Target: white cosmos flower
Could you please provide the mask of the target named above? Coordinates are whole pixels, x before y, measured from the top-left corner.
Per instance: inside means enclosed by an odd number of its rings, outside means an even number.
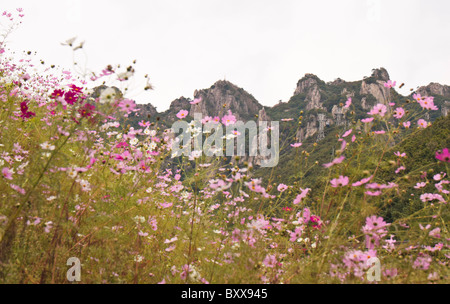
[[[67,170],[67,174],[70,176],[68,177],[75,178],[77,176],[78,172],[71,167],[72,168],[68,168]]]
[[[100,95],[99,100],[99,102],[103,104],[106,103],[110,103],[116,99],[116,92],[113,88],[109,87],[105,89],[104,89]]]
[[[136,138],[134,138],[130,140],[130,144],[134,146],[135,145],[140,141],[135,137]]]
[[[42,149],[47,150],[54,150],[55,148],[55,146],[53,145],[51,145],[47,142],[45,142],[40,145]]]
[[[144,258],[142,257],[144,256],[137,255],[136,257],[135,255],[134,261],[140,263],[138,262],[142,262]]]
[[[202,154],[202,150],[196,150],[191,152],[191,157],[194,159],[199,158]]]
[[[149,149],[153,151],[155,148],[156,150],[157,144],[156,143],[152,141],[149,146]]]

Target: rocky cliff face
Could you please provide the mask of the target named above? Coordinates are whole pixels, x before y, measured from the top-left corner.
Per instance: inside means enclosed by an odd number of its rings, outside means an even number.
[[[230,110],[235,115],[238,120],[246,120],[254,118],[263,107],[252,95],[228,81],[220,80],[208,89],[199,90],[194,92],[194,98],[200,98],[203,100],[199,103],[191,106],[185,109],[190,109],[191,116],[195,113],[201,112],[203,116],[220,116],[226,114]]]
[[[306,74],[303,78],[298,81],[296,89],[294,92],[294,96],[300,94],[306,94],[305,103],[306,101],[306,110],[318,109],[322,109],[324,105],[320,102],[321,100],[321,95],[319,87],[319,81],[321,81],[316,75],[312,74]]]
[[[390,79],[388,72],[383,67],[379,69],[374,69],[371,77],[364,79],[361,84],[360,95],[370,95],[374,96],[378,103],[381,103],[387,105],[389,101],[390,97],[390,89],[383,86],[385,82]]]
[[[181,97],[177,99],[171,102],[171,103],[169,108],[170,109],[163,113],[165,117],[169,120],[175,120],[177,119],[176,114],[181,110],[186,110],[190,109],[191,105],[190,103],[191,101],[190,99],[183,97]]]
[[[137,108],[141,110],[138,112],[138,115],[144,119],[149,119],[153,117],[157,116],[158,113],[155,107],[149,103],[147,104],[139,104],[138,103]]]
[[[440,95],[447,98],[450,98],[450,86],[444,85],[442,85],[438,83],[430,83],[429,85],[420,87],[417,91],[417,93],[421,94],[423,96],[431,96]]]
[[[372,75],[359,81],[347,82],[339,78],[334,81],[326,83],[315,75],[308,73],[298,81],[292,98],[287,102],[281,102],[273,107],[264,107],[249,93],[228,81],[222,80],[216,82],[210,88],[195,91],[193,97],[202,99],[200,103],[192,105],[192,99],[181,97],[171,102],[169,110],[158,114],[155,108],[149,104],[137,106],[143,111],[138,116],[142,118],[160,116],[162,120],[169,123],[177,119],[176,114],[181,110],[188,110],[191,117],[196,113],[200,113],[204,116],[223,116],[230,110],[240,120],[246,121],[258,117],[258,120],[270,121],[274,119],[292,118],[296,119],[301,111],[305,112],[302,126],[296,134],[299,141],[303,141],[311,137],[323,137],[322,128],[328,126],[347,126],[350,118],[349,109],[344,108],[343,104],[348,97],[353,99],[352,113],[356,111],[358,115],[363,115],[377,103],[388,104],[392,98],[398,98],[398,94],[391,93],[390,89],[384,87],[385,82],[391,78],[385,68],[372,69]],[[442,115],[448,115],[450,111],[450,102],[444,100],[450,97],[450,86],[434,83],[420,88],[416,91],[423,95],[440,96],[438,105],[441,109]],[[106,87],[102,87],[93,92],[97,97]],[[325,115],[320,124],[318,116],[319,112]]]

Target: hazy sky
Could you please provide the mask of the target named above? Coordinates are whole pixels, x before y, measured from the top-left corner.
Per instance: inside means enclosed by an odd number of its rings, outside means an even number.
[[[264,105],[274,105],[280,100],[287,101],[293,94],[297,81],[306,73],[314,73],[327,82],[339,77],[351,81],[370,75],[372,68],[385,67],[393,80],[406,83],[408,88],[435,82],[450,84],[450,0],[349,0],[331,1],[273,0],[199,0],[195,1],[141,0],[100,0],[8,1],[2,0],[0,10],[23,7],[26,15],[21,26],[10,38],[9,47],[15,50],[34,50],[46,63],[71,67],[72,52],[59,44],[74,35],[85,42],[89,69],[99,70],[110,64],[127,65],[137,58],[136,66],[138,77],[148,73],[155,90],[150,92],[132,96],[139,103],[152,103],[160,111],[168,109],[171,101],[181,96],[192,97],[194,90],[208,88],[216,81],[224,78],[245,89]]]

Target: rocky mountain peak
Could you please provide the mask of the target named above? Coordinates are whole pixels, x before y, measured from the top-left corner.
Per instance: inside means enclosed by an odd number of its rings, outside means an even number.
[[[319,83],[322,82],[317,76],[313,74],[308,73],[298,81],[296,89],[293,96],[300,94],[306,94],[305,102],[307,103],[306,110],[317,109],[322,109],[323,107],[322,103],[320,103],[321,97],[319,86]]]
[[[196,90],[194,93],[194,98],[201,98],[201,102],[194,105],[190,105],[190,114],[201,112],[203,116],[220,116],[226,114],[229,110],[239,119],[247,120],[255,117],[263,107],[254,97],[243,89],[228,81],[224,80],[219,80],[212,85],[209,89]]]
[[[416,92],[424,96],[428,96],[439,95],[443,96],[447,98],[450,98],[450,86],[446,85],[440,85],[442,84],[432,82],[429,85],[420,87]]]
[[[377,80],[383,81],[385,82],[391,79],[386,69],[382,67],[381,68],[375,69],[372,70],[372,75],[370,76],[374,78]]]

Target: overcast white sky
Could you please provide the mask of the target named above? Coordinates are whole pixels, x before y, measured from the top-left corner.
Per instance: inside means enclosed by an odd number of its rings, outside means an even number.
[[[72,53],[59,43],[73,36],[86,41],[85,48],[90,69],[99,70],[110,64],[128,64],[136,58],[138,76],[148,73],[155,90],[132,97],[139,103],[152,103],[160,111],[167,110],[171,101],[181,96],[192,97],[194,90],[208,88],[216,81],[224,78],[245,89],[264,105],[272,106],[280,100],[287,101],[293,94],[297,81],[306,73],[314,73],[327,82],[339,77],[351,81],[370,75],[372,68],[385,67],[393,80],[406,83],[408,88],[435,82],[450,84],[450,0],[321,0],[317,1],[289,0],[198,0],[194,1],[146,0],[52,0],[8,1],[2,0],[0,10],[23,7],[26,15],[21,26],[10,38],[9,47],[15,50],[33,50],[49,64],[71,67]]]

